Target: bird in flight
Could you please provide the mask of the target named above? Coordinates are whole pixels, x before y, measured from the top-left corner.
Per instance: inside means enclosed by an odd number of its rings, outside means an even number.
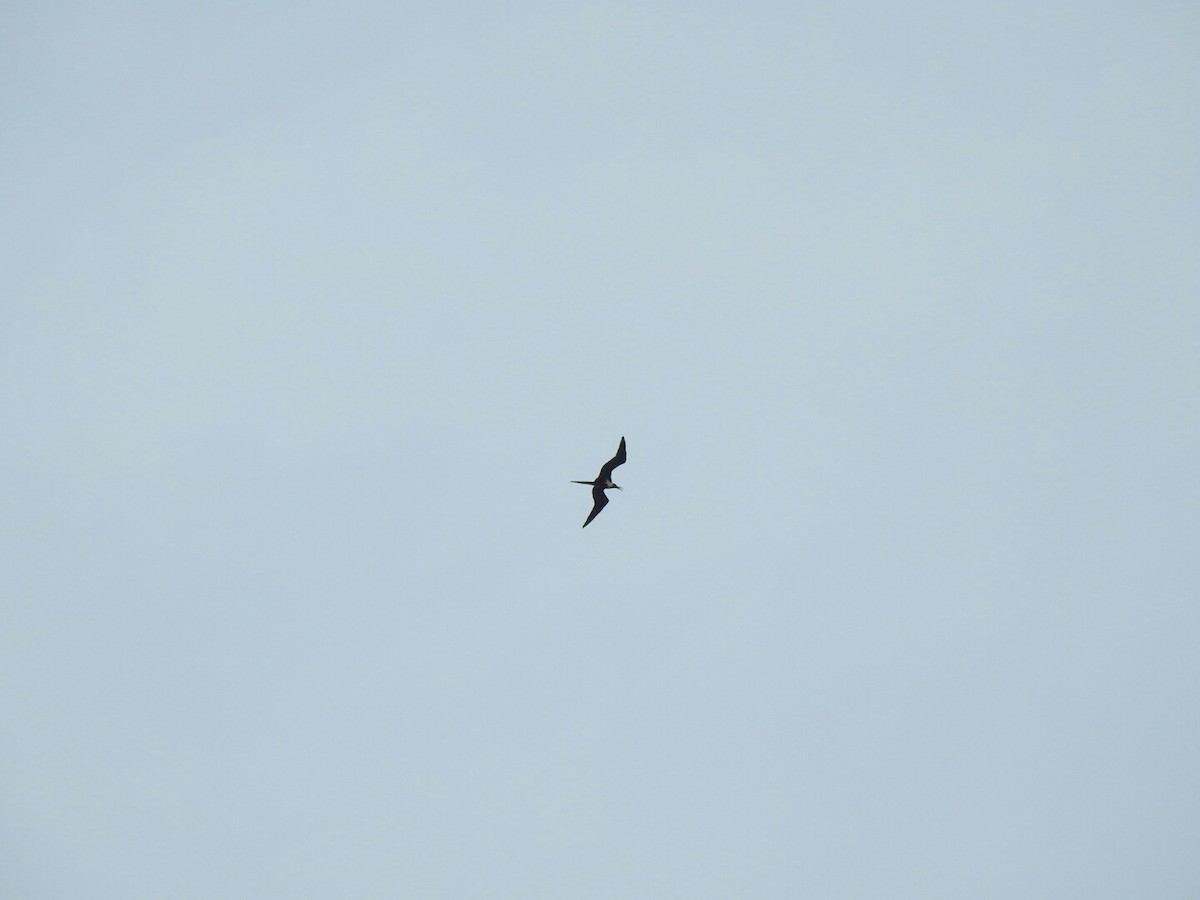
[[[616,455],[605,463],[596,479],[592,481],[584,481],[572,480],[572,483],[585,484],[593,486],[592,494],[594,503],[593,507],[582,527],[586,527],[601,511],[609,502],[605,492],[609,488],[622,489],[611,480],[611,476],[614,469],[626,462],[626,439],[622,437]]]

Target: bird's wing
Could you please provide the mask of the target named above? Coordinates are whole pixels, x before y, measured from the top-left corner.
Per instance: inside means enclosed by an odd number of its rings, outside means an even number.
[[[604,491],[600,486],[596,486],[593,491],[594,505],[582,527],[586,527],[601,511],[605,507],[609,501]]]
[[[611,475],[615,468],[625,463],[626,459],[626,445],[625,438],[622,436],[616,455],[605,464],[602,469],[598,480],[603,481],[611,480]]]

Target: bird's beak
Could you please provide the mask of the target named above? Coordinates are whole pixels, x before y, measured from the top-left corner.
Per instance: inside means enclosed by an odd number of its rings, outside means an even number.
[[[615,485],[613,486],[620,490],[622,490],[624,489],[619,486]]]

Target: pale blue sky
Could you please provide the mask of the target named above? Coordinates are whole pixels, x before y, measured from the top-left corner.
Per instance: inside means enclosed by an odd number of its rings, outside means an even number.
[[[1114,898],[1194,898],[1200,891],[1200,417],[1200,11],[1180,3],[396,4],[9,4],[0,39],[0,285],[3,535],[0,552],[0,893],[13,898]],[[625,434],[630,454],[612,504],[584,531],[589,479]]]

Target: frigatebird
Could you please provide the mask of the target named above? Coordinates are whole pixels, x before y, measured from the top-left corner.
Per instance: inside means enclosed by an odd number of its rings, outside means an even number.
[[[572,480],[572,483],[593,485],[592,495],[595,504],[582,527],[586,527],[601,511],[609,502],[605,492],[609,488],[623,489],[611,481],[611,475],[614,469],[626,462],[626,447],[625,438],[622,437],[616,455],[603,465],[597,478],[592,481],[586,481]]]

